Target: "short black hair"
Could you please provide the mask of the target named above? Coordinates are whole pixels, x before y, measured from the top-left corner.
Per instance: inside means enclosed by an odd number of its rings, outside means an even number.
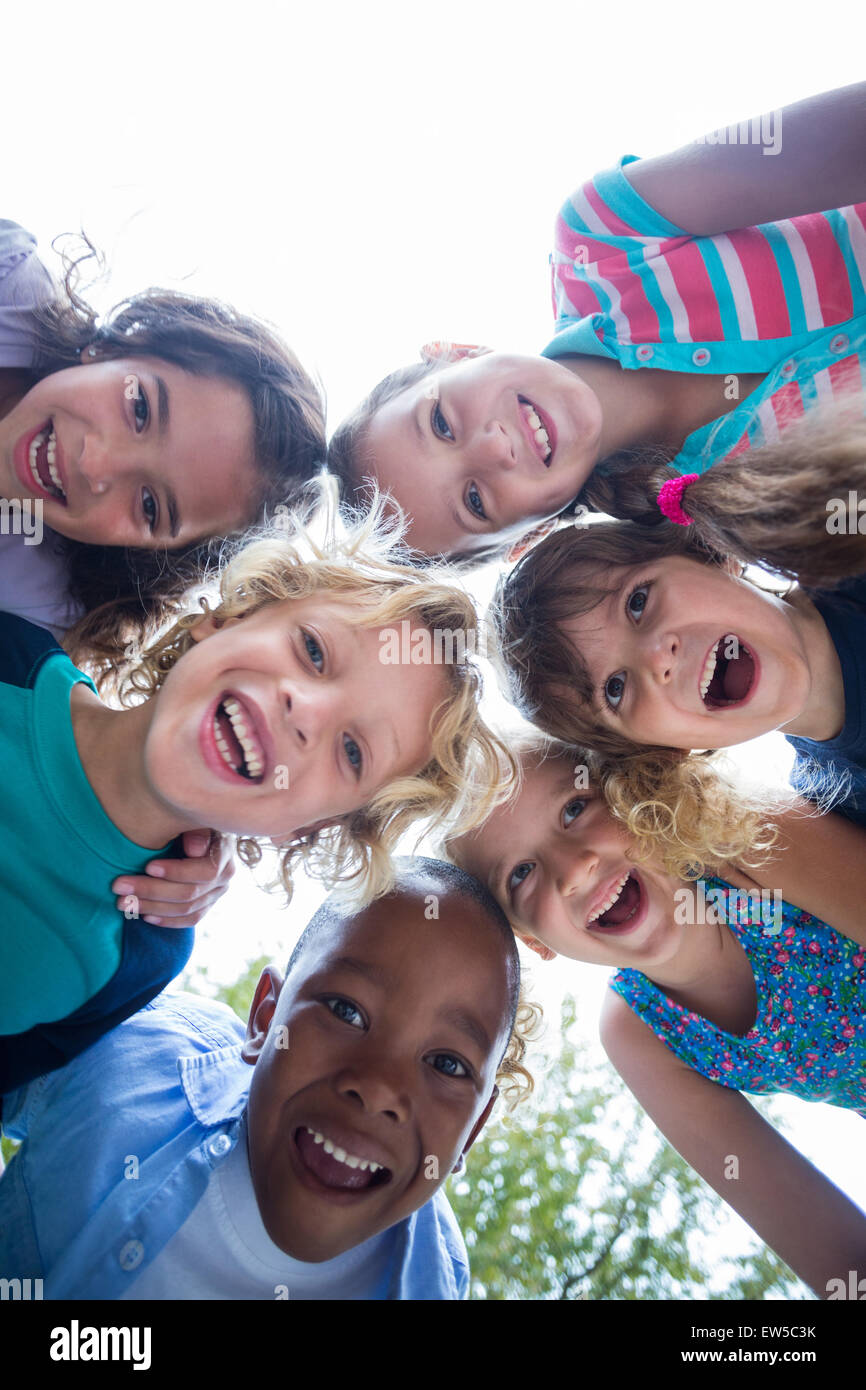
[[[388,896],[397,896],[402,892],[415,888],[419,879],[433,880],[443,891],[469,900],[479,907],[499,933],[504,946],[507,965],[509,1020],[509,1038],[513,1030],[520,996],[520,961],[512,928],[500,906],[484,884],[457,865],[441,860],[417,856],[395,860],[395,887]],[[286,969],[287,977],[303,951],[321,935],[361,912],[353,910],[338,893],[332,893],[319,908],[305,927],[294,948]]]

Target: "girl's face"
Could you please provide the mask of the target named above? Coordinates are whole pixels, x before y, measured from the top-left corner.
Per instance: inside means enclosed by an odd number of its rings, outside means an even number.
[[[363,471],[394,497],[411,518],[410,544],[426,553],[471,553],[497,537],[520,536],[532,523],[554,516],[576,496],[596,461],[601,429],[601,407],[593,391],[567,368],[546,358],[490,353],[456,362],[399,394],[379,409],[368,428]]]
[[[591,612],[563,623],[563,632],[586,663],[595,689],[594,705],[601,723],[633,742],[687,749],[727,747],[769,732],[795,719],[805,707],[811,684],[807,652],[790,603],[720,569],[685,557],[671,557],[613,572],[619,586]]]
[[[650,866],[637,867],[626,857],[631,842],[625,828],[614,820],[600,796],[590,791],[575,792],[575,780],[584,785],[571,759],[551,758],[536,767],[524,763],[524,780],[517,800],[496,810],[478,831],[459,840],[459,863],[487,885],[520,935],[530,944],[543,944],[549,951],[589,963],[646,969],[672,958],[679,945],[683,928],[674,922],[674,894],[678,881]]]
[[[61,534],[84,543],[172,550],[206,537],[236,530],[254,517],[260,483],[254,461],[254,423],[251,405],[242,387],[222,378],[196,376],[158,358],[99,359],[51,374],[36,384],[0,422],[0,489],[6,497],[40,499],[45,523]]]
[[[198,641],[172,669],[155,700],[144,753],[147,782],[159,800],[182,819],[223,831],[286,838],[300,830],[331,823],[368,803],[376,792],[397,777],[419,773],[431,756],[430,716],[449,693],[442,665],[381,665],[380,629],[356,626],[357,607],[320,592],[302,599],[272,603],[242,619],[231,619],[217,630],[208,618],[194,631]]]

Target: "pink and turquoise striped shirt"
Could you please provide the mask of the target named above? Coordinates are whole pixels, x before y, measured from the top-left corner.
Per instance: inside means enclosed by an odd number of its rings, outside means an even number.
[[[722,458],[775,439],[784,425],[837,394],[866,389],[866,203],[706,237],[691,236],[660,215],[632,188],[622,169],[635,158],[627,155],[617,166],[583,185],[563,207],[557,221],[555,248],[551,261],[556,333],[543,354],[553,358],[572,354],[610,357],[627,370],[647,367],[715,375],[766,374],[765,381],[734,410],[691,434],[673,463],[683,471],[701,472]]]

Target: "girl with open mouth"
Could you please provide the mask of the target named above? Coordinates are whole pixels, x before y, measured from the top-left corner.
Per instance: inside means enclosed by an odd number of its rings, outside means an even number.
[[[519,748],[520,792],[477,830],[449,842],[450,857],[490,887],[522,941],[548,961],[557,955],[614,968],[601,1019],[601,1040],[620,1074],[672,1144],[790,1266],[823,1297],[866,1244],[866,1217],[793,1149],[742,1095],[781,1092],[866,1112],[866,931],[863,919],[865,831],[839,816],[816,816],[792,797],[788,806],[751,805],[707,766],[687,774],[682,764],[670,764],[664,800],[649,802],[639,761],[629,766],[536,736]]]
[[[562,529],[533,548],[502,581],[492,605],[513,701],[527,717],[552,736],[582,741],[613,755],[651,746],[687,750],[725,748],[779,729],[798,752],[791,779],[800,792],[866,825],[866,522],[837,530],[835,502],[866,496],[866,424],[859,399],[851,404],[791,427],[777,444],[731,458],[692,480],[674,480],[670,469],[648,460],[587,487],[586,502],[623,519]]]
[[[337,430],[329,443],[329,462],[350,495],[362,501],[370,479],[389,491],[411,520],[410,541],[423,552],[476,561],[504,551],[570,510],[588,478],[624,451],[655,447],[679,474],[705,470],[732,454],[773,439],[779,429],[862,375],[866,352],[866,302],[862,244],[866,224],[863,85],[823,94],[761,119],[779,137],[773,157],[758,142],[696,141],[670,154],[644,160],[628,156],[578,189],[559,212],[551,263],[555,334],[540,355],[518,355],[456,345],[429,344],[420,362],[386,376]],[[508,192],[502,192],[502,230],[508,226]],[[475,256],[485,266],[484,243]]]

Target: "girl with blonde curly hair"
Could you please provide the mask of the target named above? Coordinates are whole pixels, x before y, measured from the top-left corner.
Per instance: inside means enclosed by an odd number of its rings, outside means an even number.
[[[474,663],[381,665],[382,640],[403,623],[415,630],[459,630],[473,649],[476,614],[464,591],[407,562],[394,523],[385,523],[381,506],[356,525],[339,517],[333,480],[321,479],[307,515],[241,545],[222,573],[217,606],[184,617],[146,652],[121,692],[124,709],[103,705],[91,683],[41,629],[4,615],[5,683],[1,685],[3,751],[9,788],[3,844],[0,1032],[11,1034],[65,1019],[110,985],[123,954],[124,912],[131,921],[137,905],[105,906],[109,883],[184,831],[203,825],[241,837],[242,857],[253,863],[267,840],[277,845],[283,882],[288,892],[297,860],[328,883],[351,881],[362,898],[371,899],[391,887],[391,849],[415,820],[470,826],[494,804],[505,751],[479,716],[480,674]],[[129,989],[115,1005],[114,1023],[146,1001]],[[172,959],[168,979],[182,966],[192,944],[187,931],[181,960]],[[43,858],[46,840],[58,850],[46,874]],[[18,657],[18,678],[8,669]]]
[[[601,1040],[620,1074],[672,1144],[815,1291],[824,1296],[866,1248],[866,1218],[783,1139],[740,1093],[784,1092],[848,1107],[866,1117],[866,934],[861,910],[866,886],[866,832],[841,816],[809,814],[802,802],[749,802],[709,764],[670,760],[664,797],[659,799],[660,771],[613,760],[535,734],[519,749],[520,791],[511,803],[497,808],[479,829],[449,840],[451,859],[490,888],[522,942],[549,961],[557,955],[614,969],[601,1018]]]

